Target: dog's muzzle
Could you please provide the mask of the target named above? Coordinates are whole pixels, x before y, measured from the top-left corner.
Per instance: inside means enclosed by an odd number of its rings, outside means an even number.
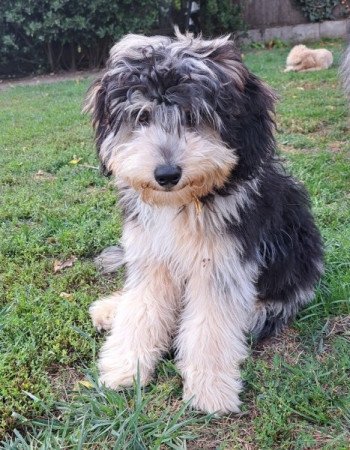
[[[155,169],[154,174],[155,179],[159,185],[165,188],[171,188],[177,184],[181,178],[182,173],[182,169],[178,166],[172,165],[160,165]]]

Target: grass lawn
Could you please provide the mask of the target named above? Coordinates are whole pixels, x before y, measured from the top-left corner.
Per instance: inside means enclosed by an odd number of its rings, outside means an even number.
[[[120,286],[122,275],[107,278],[97,273],[91,258],[106,246],[116,243],[120,235],[121,224],[112,183],[98,174],[89,120],[80,114],[83,97],[89,83],[69,81],[48,85],[12,88],[0,93],[0,435],[3,449],[109,448],[156,449],[160,448],[197,449],[349,449],[350,435],[350,176],[348,115],[346,102],[339,86],[337,72],[343,42],[330,40],[325,44],[335,52],[335,65],[330,70],[300,74],[282,72],[288,48],[248,50],[244,56],[247,65],[279,92],[277,141],[282,155],[291,171],[305,183],[311,194],[316,217],[326,244],[326,273],[314,301],[282,336],[271,339],[253,350],[243,369],[245,384],[243,412],[239,417],[212,418],[185,411],[181,402],[181,380],[171,360],[165,360],[159,366],[156,382],[143,392],[138,388],[119,393],[102,389],[95,384],[95,357],[103,338],[93,330],[87,312],[90,302]],[[71,262],[69,267],[55,272],[58,262]]]

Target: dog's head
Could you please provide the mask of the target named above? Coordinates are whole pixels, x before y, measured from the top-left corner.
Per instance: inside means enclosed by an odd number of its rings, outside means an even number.
[[[87,98],[85,110],[91,113],[101,165],[105,174],[114,174],[122,187],[129,186],[140,193],[144,201],[157,205],[184,205],[218,190],[229,183],[254,176],[264,162],[272,156],[274,151],[273,127],[274,95],[265,85],[247,70],[233,44],[227,37],[213,40],[206,40],[178,34],[177,39],[128,35],[112,48],[105,73],[91,87]]]

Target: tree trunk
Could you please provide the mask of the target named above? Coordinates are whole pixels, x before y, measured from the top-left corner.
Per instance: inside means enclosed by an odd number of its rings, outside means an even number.
[[[52,43],[51,41],[47,43],[47,56],[50,68],[50,71],[53,72],[55,71],[55,66],[53,56]]]
[[[75,71],[76,69],[76,62],[75,51],[74,44],[72,43],[70,44],[71,56],[71,60],[70,69],[71,71]]]

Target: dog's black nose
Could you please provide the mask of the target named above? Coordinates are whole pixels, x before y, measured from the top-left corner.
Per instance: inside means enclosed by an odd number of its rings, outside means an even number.
[[[181,177],[182,170],[179,166],[169,165],[161,165],[156,168],[154,172],[154,176],[158,184],[164,187],[172,187],[176,185],[179,181]]]

